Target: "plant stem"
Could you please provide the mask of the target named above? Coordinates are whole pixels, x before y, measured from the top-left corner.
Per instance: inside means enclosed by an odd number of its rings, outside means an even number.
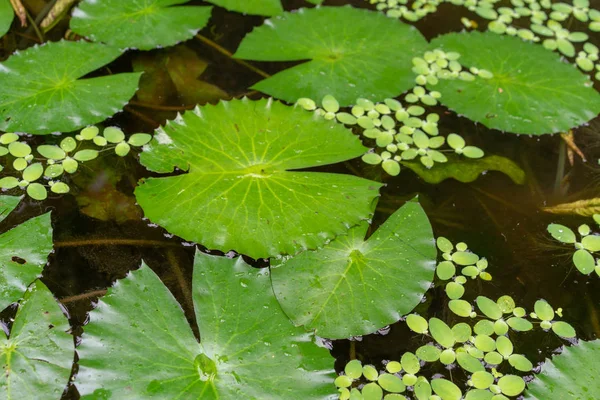
[[[156,247],[175,247],[180,248],[181,246],[179,243],[156,240],[134,239],[85,239],[83,240],[57,241],[53,243],[56,248],[91,246],[133,246]]]
[[[64,297],[58,300],[62,303],[65,304],[82,300],[86,300],[91,298],[94,297],[99,297],[105,295],[107,291],[106,289],[98,289],[100,290],[96,290],[88,292],[87,292],[77,295],[70,296]]]
[[[192,295],[187,283],[174,252],[172,249],[167,249],[167,259],[172,270],[174,274],[179,286],[184,297],[187,305],[193,314],[193,304]]]
[[[34,30],[38,38],[40,43],[41,43],[45,40],[44,39],[43,35],[36,23],[32,18],[27,10],[25,10],[26,14],[26,16],[31,25],[31,26]]]
[[[129,104],[134,106],[151,109],[162,111],[181,111],[190,110],[194,108],[196,106],[165,106],[152,104],[134,101],[130,101]]]
[[[265,78],[269,78],[270,76],[269,74],[256,67],[245,61],[240,59],[234,58],[232,53],[215,42],[200,34],[196,34],[196,38],[217,51],[231,59],[233,61],[245,67],[259,75]]]
[[[555,179],[554,187],[554,191],[555,195],[560,193],[561,191],[562,182],[564,177],[564,171],[566,155],[566,144],[564,140],[559,141],[559,154],[557,166],[557,171]]]
[[[156,121],[155,121],[149,117],[133,109],[129,106],[125,106],[124,109],[126,111],[137,117],[141,120],[147,123],[152,126],[156,126],[161,125]]]

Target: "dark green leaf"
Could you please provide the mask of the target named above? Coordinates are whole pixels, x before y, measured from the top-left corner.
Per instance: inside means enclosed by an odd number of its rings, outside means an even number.
[[[254,15],[271,16],[279,14],[284,11],[280,0],[207,0],[208,2],[224,8],[230,11]]]

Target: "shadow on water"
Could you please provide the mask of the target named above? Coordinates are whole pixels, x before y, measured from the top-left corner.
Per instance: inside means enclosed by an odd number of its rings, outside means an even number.
[[[540,211],[540,207],[600,195],[600,169],[577,160],[562,186],[556,186],[556,175],[562,176],[558,163],[561,140],[558,135],[531,138],[490,131],[463,118],[446,116],[444,122],[445,133],[456,131],[487,152],[510,157],[527,171],[527,184],[518,186],[501,173],[489,172],[470,185],[449,180],[437,185],[427,184],[407,169],[394,179],[387,176],[374,220],[372,231],[406,201],[417,194],[431,220],[435,235],[448,237],[454,242],[465,241],[473,251],[489,260],[493,282],[473,281],[467,284],[466,300],[471,300],[483,293],[493,299],[506,293],[528,310],[536,300],[543,297],[553,304],[564,309],[565,320],[574,325],[582,339],[600,338],[600,279],[588,278],[573,270],[569,249],[554,244],[545,232],[547,224],[555,221],[574,227],[585,221],[578,217],[559,217]],[[75,333],[80,334],[94,303],[116,279],[122,278],[144,260],[160,277],[181,303],[190,322],[194,319],[190,295],[194,246],[175,237],[141,217],[141,210],[134,204],[133,191],[137,180],[151,175],[130,156],[124,161],[113,155],[106,155],[88,164],[89,168],[75,184],[73,193],[49,199],[42,204],[26,200],[0,226],[2,232],[33,216],[52,210],[55,250],[43,272],[43,280],[67,308]],[[383,360],[398,359],[405,350],[414,350],[423,343],[400,322],[377,333],[354,340],[339,340],[331,344],[338,371],[354,355],[364,361],[376,364]],[[231,97],[246,95],[256,98],[261,95],[247,89],[262,78],[199,40],[191,40],[185,44],[210,64],[201,79],[223,88]],[[175,96],[159,106],[131,104],[107,123],[121,126],[129,133],[150,131],[189,106]],[[210,25],[200,33],[228,50],[234,51],[244,35],[263,22],[261,18],[244,16],[215,9]],[[460,16],[477,19],[476,15],[444,4],[438,13],[421,20],[416,26],[430,39],[443,32],[462,30]],[[532,360],[541,361],[562,344],[551,336],[533,332],[519,335],[516,351],[524,353]],[[597,120],[577,131],[577,139],[591,161],[600,158],[600,124]],[[432,287],[416,311],[424,315],[450,317],[442,287]],[[352,162],[319,169],[370,176],[360,159]],[[133,52],[129,52],[107,68],[113,72],[130,71]],[[263,70],[271,74],[296,63],[254,63]],[[372,7],[364,0],[325,2],[331,5],[353,4],[362,7]],[[284,2],[289,9],[307,5],[302,0]],[[72,386],[63,399],[79,398]],[[2,314],[4,321],[14,310],[9,309]],[[527,355],[527,348],[542,349]],[[265,267],[265,262],[255,263],[256,267]],[[402,49],[390,49],[391,56]]]

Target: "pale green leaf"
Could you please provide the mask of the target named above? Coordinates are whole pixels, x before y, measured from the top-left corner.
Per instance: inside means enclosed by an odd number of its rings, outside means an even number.
[[[576,243],[576,238],[575,233],[569,228],[563,225],[557,224],[551,224],[547,226],[547,230],[552,236],[552,237],[561,242],[566,243]]]

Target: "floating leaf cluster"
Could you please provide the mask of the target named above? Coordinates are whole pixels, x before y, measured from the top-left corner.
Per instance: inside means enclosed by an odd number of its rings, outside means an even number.
[[[511,296],[504,295],[495,300],[482,296],[476,297],[474,305],[462,298],[465,292],[464,284],[470,279],[492,280],[492,276],[486,271],[488,266],[487,260],[470,251],[465,243],[461,242],[454,245],[446,238],[440,236],[437,240],[437,247],[443,254],[443,259],[436,268],[436,275],[442,281],[447,281],[445,289],[449,301],[448,306],[452,313],[461,318],[468,318],[471,322],[459,322],[451,326],[439,318],[426,319],[414,313],[407,316],[405,321],[409,329],[432,340],[414,351],[404,353],[399,361],[389,361],[380,369],[372,365],[364,365],[358,360],[350,361],[335,382],[340,394],[340,399],[407,399],[411,392],[416,400],[427,400],[432,398],[451,399],[461,399],[464,391],[465,399],[505,399],[520,395],[527,386],[522,376],[517,374],[505,374],[498,371],[506,364],[520,373],[531,373],[534,364],[523,355],[514,352],[514,344],[508,333],[530,331],[537,324],[546,331],[551,330],[561,338],[570,339],[575,337],[575,331],[571,325],[563,321],[556,321],[556,316],[562,317],[562,309],[555,310],[544,300],[536,301],[533,312],[528,315],[525,309],[516,305]],[[437,376],[430,380],[419,373],[425,364],[440,362],[448,369],[459,367],[469,376],[464,388],[445,378]]]
[[[44,144],[37,146],[34,152],[23,136],[15,133],[5,133],[0,136],[0,157],[10,156],[12,160],[11,164],[15,174],[20,174],[20,178],[11,176],[0,179],[0,189],[12,189],[20,186],[34,200],[45,200],[48,195],[48,189],[52,192],[58,194],[68,193],[70,189],[67,183],[60,180],[64,174],[72,174],[76,172],[80,163],[93,160],[99,156],[100,152],[113,150],[116,155],[123,157],[129,154],[131,147],[140,147],[149,142],[153,136],[143,133],[136,133],[126,139],[122,130],[116,127],[110,127],[104,128],[101,135],[99,127],[90,126],[83,129],[74,137],[68,136],[61,140],[58,145],[50,145]],[[0,172],[4,169],[0,163]]]
[[[547,230],[553,238],[562,243],[573,245],[576,250],[573,254],[572,259],[575,266],[581,273],[588,275],[594,272],[600,277],[600,258],[595,258],[592,253],[596,253],[600,251],[600,235],[593,233],[589,225],[585,224],[580,225],[577,229],[580,238],[578,241],[576,233],[568,227],[558,224],[549,224]],[[594,214],[593,217],[595,222],[600,226],[600,214]]]
[[[440,79],[453,79],[474,80],[477,76],[490,79],[491,72],[473,67],[468,71],[463,71],[462,65],[457,61],[461,56],[457,53],[447,53],[438,49],[424,53],[423,57],[413,57],[413,72],[418,75],[415,79],[416,85],[404,98],[404,103],[394,99],[387,99],[377,103],[365,98],[358,98],[355,105],[350,109],[350,113],[340,110],[340,103],[331,95],[325,96],[321,102],[322,108],[318,108],[314,100],[307,98],[300,98],[297,103],[306,110],[313,111],[327,119],[334,120],[349,126],[356,126],[364,137],[375,141],[378,150],[372,149],[361,158],[365,163],[375,165],[381,164],[382,168],[391,176],[397,176],[401,170],[401,163],[417,159],[428,169],[433,167],[435,163],[444,163],[449,161],[443,152],[452,152],[470,158],[481,158],[484,154],[482,150],[474,146],[467,146],[463,138],[455,133],[449,134],[447,138],[439,135],[438,123],[440,119],[439,113],[428,113],[425,107],[437,105],[441,92],[426,89],[425,85],[435,86]],[[441,150],[442,146],[447,143],[450,149]]]
[[[539,42],[547,49],[559,52],[563,55],[571,58],[575,57],[575,64],[581,69],[586,72],[596,71],[595,79],[600,80],[600,66],[597,46],[589,41],[590,37],[586,32],[572,31],[568,29],[573,19],[585,24],[591,32],[600,32],[600,11],[590,6],[589,0],[574,0],[572,4],[547,0],[511,0],[510,6],[498,0],[420,0],[413,2],[409,7],[408,0],[365,0],[377,5],[377,9],[385,12],[387,16],[394,18],[402,18],[408,21],[415,22],[429,14],[435,12],[440,4],[447,3],[463,7],[475,13],[482,18],[490,21],[487,26],[488,30],[495,33],[518,37],[526,41]],[[461,21],[466,28],[475,29],[479,25],[474,21],[462,16]],[[583,43],[582,49],[577,51],[575,45]]]

